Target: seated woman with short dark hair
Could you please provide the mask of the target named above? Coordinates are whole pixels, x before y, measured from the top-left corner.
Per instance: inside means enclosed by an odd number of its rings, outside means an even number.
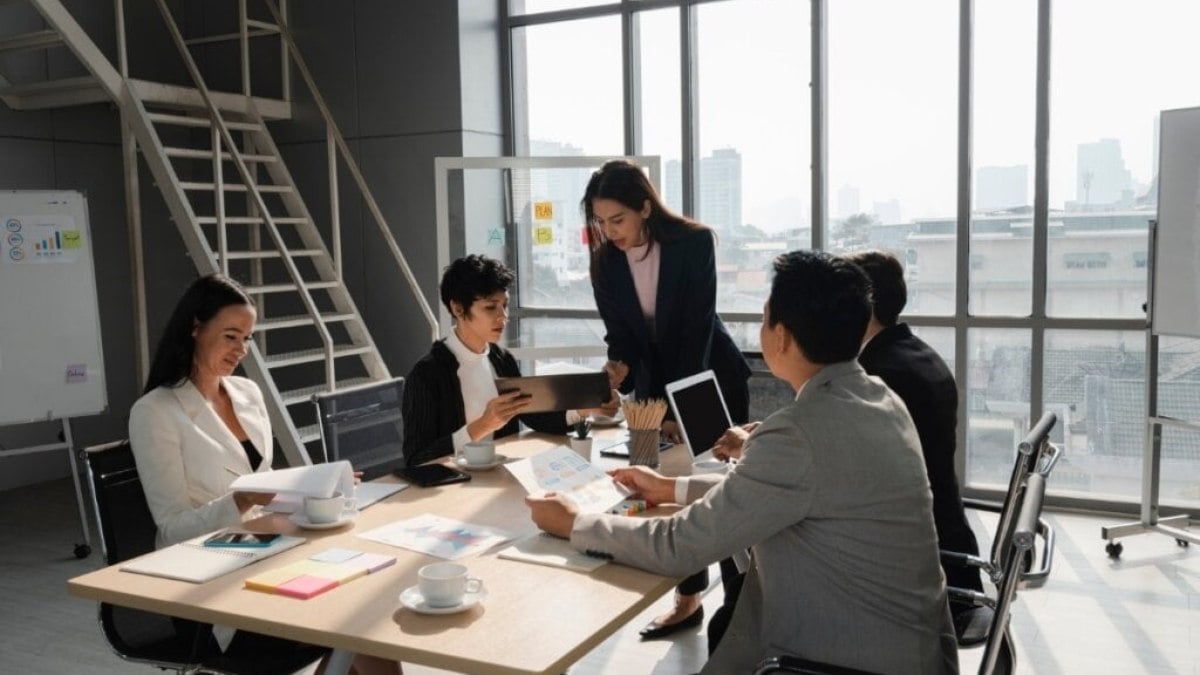
[[[516,359],[497,343],[503,336],[508,319],[509,287],[515,279],[514,273],[498,261],[481,255],[470,255],[454,261],[444,271],[439,288],[442,302],[456,320],[453,330],[443,339],[434,342],[429,353],[415,364],[406,380],[403,405],[405,464],[411,466],[460,452],[468,441],[504,437],[519,431],[519,421],[539,432],[564,434],[570,425],[591,411],[565,411],[521,414],[530,402],[517,391],[499,394],[493,379],[521,375]],[[617,410],[615,395],[610,408],[597,409],[598,413],[612,415]]]

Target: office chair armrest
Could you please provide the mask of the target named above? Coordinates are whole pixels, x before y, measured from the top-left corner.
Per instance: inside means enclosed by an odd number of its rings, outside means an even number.
[[[1037,537],[1042,539],[1043,543],[1042,547],[1041,564],[1037,570],[1030,570],[1022,573],[1019,586],[1022,589],[1032,589],[1039,588],[1045,584],[1052,570],[1056,536],[1054,528],[1043,519],[1038,518],[1036,526]]]
[[[982,569],[987,569],[989,565],[988,561],[974,555],[953,551],[939,550],[940,560],[943,565],[949,565],[967,567],[972,567]]]
[[[764,659],[756,667],[753,675],[766,675],[774,673],[784,673],[796,675],[874,675],[870,672],[813,661],[790,655],[780,655]]]
[[[1001,503],[992,501],[970,498],[963,498],[962,503],[967,508],[995,513],[1002,512],[1003,506]]]

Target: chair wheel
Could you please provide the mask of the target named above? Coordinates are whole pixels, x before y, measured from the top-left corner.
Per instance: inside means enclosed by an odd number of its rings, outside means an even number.
[[[1187,548],[1190,542],[1188,540],[1182,539],[1177,538],[1175,541],[1179,547]]]
[[[77,559],[81,559],[85,558],[89,556],[91,552],[91,547],[86,544],[76,544],[74,548],[74,554]]]
[[[1119,558],[1123,550],[1123,544],[1113,541],[1106,544],[1105,550],[1109,557],[1115,559]]]

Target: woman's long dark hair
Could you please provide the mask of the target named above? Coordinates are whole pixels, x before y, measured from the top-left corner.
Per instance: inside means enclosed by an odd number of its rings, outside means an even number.
[[[160,386],[178,386],[192,373],[195,342],[192,334],[197,323],[204,323],[213,318],[222,308],[233,305],[248,305],[253,307],[254,303],[237,282],[222,274],[212,274],[197,279],[187,290],[178,302],[159,340],[143,393],[148,393]]]
[[[608,161],[592,174],[581,202],[581,208],[585,219],[588,245],[590,253],[590,268],[593,284],[597,283],[599,264],[603,257],[615,249],[595,222],[592,201],[596,199],[611,199],[639,213],[643,210],[645,203],[649,201],[651,213],[646,220],[646,235],[651,247],[657,244],[671,242],[691,232],[709,229],[696,221],[674,212],[667,208],[641,168],[632,162],[620,159]]]

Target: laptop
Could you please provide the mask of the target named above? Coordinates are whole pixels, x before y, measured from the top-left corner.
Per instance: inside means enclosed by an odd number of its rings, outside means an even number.
[[[713,370],[706,371],[666,384],[666,393],[682,436],[693,456],[693,464],[696,469],[712,471],[727,469],[727,464],[713,457],[712,447],[725,431],[734,426]]]

